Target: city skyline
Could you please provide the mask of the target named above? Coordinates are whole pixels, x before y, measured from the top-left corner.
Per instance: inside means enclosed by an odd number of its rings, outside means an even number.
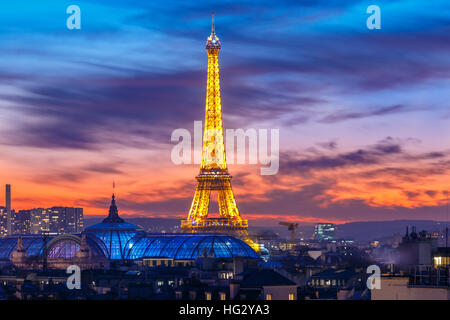
[[[213,8],[200,4],[163,6],[159,3],[126,5],[115,2],[80,1],[83,19],[81,31],[66,30],[64,5],[41,6],[33,4],[17,13],[14,3],[6,4],[0,15],[5,27],[0,36],[2,42],[0,68],[0,143],[4,152],[0,162],[0,181],[13,185],[12,210],[63,205],[83,207],[85,216],[104,215],[112,193],[111,182],[116,181],[116,193],[122,214],[152,217],[186,218],[195,188],[193,178],[198,172],[198,165],[175,165],[170,160],[170,133],[177,128],[192,129],[194,120],[203,120],[207,57],[203,47],[210,28],[209,12],[216,11],[216,31],[223,44],[220,59],[224,128],[280,128],[280,170],[276,176],[260,176],[259,165],[230,165],[236,199],[242,216],[257,225],[264,221],[335,222],[417,219],[445,221],[447,199],[449,194],[450,146],[448,91],[450,63],[448,26],[444,22],[450,15],[443,1],[404,9],[403,1],[382,4],[382,30],[370,31],[365,26],[367,1],[297,5],[293,2],[277,3],[267,2],[261,7],[218,5]],[[18,18],[30,21],[31,29],[16,22]],[[19,41],[7,34],[12,30],[21,35]],[[46,44],[45,52],[39,49],[38,42]],[[1,191],[0,204],[6,202]],[[105,15],[93,15],[94,10]]]

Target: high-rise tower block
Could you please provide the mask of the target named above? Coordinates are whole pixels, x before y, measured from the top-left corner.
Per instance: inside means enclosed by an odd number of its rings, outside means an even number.
[[[7,234],[10,235],[12,234],[12,221],[11,202],[11,186],[10,184],[6,184],[6,201],[7,219]]]

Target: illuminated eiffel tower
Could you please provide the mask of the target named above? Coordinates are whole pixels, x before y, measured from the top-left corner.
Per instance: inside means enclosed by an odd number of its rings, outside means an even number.
[[[252,243],[247,234],[248,222],[240,216],[233,193],[230,181],[232,177],[228,172],[226,160],[223,133],[218,56],[221,45],[219,39],[215,34],[214,19],[213,13],[211,35],[207,38],[206,48],[208,55],[207,88],[205,112],[205,124],[202,151],[202,161],[199,174],[196,178],[198,182],[187,220],[180,222],[183,232],[219,232],[234,235],[246,240],[250,244]],[[219,210],[219,218],[208,217],[211,191],[217,192],[217,199]]]

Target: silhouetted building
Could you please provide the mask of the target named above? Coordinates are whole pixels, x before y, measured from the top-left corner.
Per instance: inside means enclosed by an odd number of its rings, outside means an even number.
[[[329,241],[335,239],[335,232],[336,228],[335,224],[327,223],[317,223],[314,228],[314,239],[320,241]]]
[[[230,296],[232,299],[245,300],[297,300],[297,284],[273,270],[249,270],[237,275],[230,285]]]
[[[47,233],[57,235],[57,234],[72,233],[79,233],[83,231],[83,208],[65,207],[53,207],[45,209],[43,208],[38,208],[27,210],[21,210],[15,215],[14,234],[38,234]]]
[[[381,288],[377,289],[371,290],[371,300],[450,300],[450,283],[448,283],[448,273],[445,277],[444,273],[441,277],[441,283],[434,284],[432,283],[423,283],[420,281],[413,282],[410,276],[382,276],[381,281]],[[427,273],[424,278],[430,278]]]
[[[6,189],[5,187],[6,192],[5,203],[6,201],[7,219],[6,226],[7,230],[7,234],[10,235],[12,234],[12,229],[13,219],[11,209],[11,186],[10,184],[6,184]]]
[[[402,241],[399,245],[398,249],[397,264],[400,268],[407,269],[412,266],[423,265],[432,265],[432,259],[433,239],[424,231],[417,233],[414,226],[410,234],[407,227],[406,233]]]
[[[25,210],[21,210],[22,213],[29,214],[30,218],[30,234],[40,234],[45,232],[49,232],[49,221],[48,214],[46,210],[42,208],[33,208],[35,209]]]
[[[7,207],[0,207],[0,237],[4,237],[8,235],[7,221],[8,219],[8,212],[6,208]]]
[[[446,268],[450,267],[450,247],[441,247],[436,249],[438,250],[433,254],[433,259],[435,269],[436,268]]]
[[[65,207],[53,207],[48,209],[47,209],[49,216],[49,232],[58,234],[69,233],[79,233],[83,231],[83,208]]]
[[[313,275],[308,281],[308,285],[315,288],[347,288],[353,286],[357,280],[358,274],[352,269],[333,269],[329,268]]]
[[[31,234],[31,230],[30,228],[31,224],[31,220],[30,211],[28,210],[20,210],[20,211],[16,213],[14,217],[13,234]]]

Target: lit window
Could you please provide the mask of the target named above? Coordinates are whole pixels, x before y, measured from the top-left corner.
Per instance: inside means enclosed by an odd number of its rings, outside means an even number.
[[[442,264],[442,257],[434,257],[435,266],[436,265],[438,266]]]
[[[206,296],[206,300],[211,300],[211,293],[210,292],[206,292],[205,294]]]
[[[290,293],[288,296],[288,300],[294,300],[295,296],[293,293]]]
[[[266,300],[272,300],[272,294],[266,294]]]
[[[224,293],[220,293],[220,300],[226,300],[226,294]]]

